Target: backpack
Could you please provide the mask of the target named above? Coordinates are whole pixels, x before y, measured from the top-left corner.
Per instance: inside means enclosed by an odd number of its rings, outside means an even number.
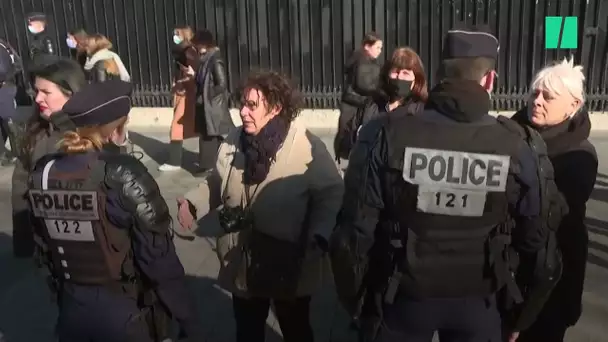
[[[8,53],[9,59],[7,60],[0,58],[0,70],[7,71],[3,81],[9,80],[13,78],[17,74],[23,71],[23,63],[21,57],[17,53],[15,49],[7,42],[1,39],[0,40],[0,49],[4,49]]]
[[[363,106],[357,107],[355,115],[347,122],[343,130],[339,131],[336,137],[336,160],[339,161],[339,158],[348,159],[351,151],[353,148],[357,140],[359,131],[363,123],[366,113],[374,103],[373,98],[367,98]]]

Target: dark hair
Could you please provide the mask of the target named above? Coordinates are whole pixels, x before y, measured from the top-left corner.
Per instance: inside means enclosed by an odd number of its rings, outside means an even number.
[[[370,32],[366,33],[362,41],[362,46],[371,45],[375,44],[377,42],[382,40],[380,36],[375,32],[371,31],[373,32]]]
[[[240,89],[238,93],[240,98],[241,104],[245,102],[247,93],[253,89],[260,91],[264,97],[264,101],[268,109],[270,110],[279,106],[282,108],[278,116],[291,123],[300,113],[302,106],[302,97],[300,92],[292,83],[288,77],[275,71],[258,71],[249,75]]]
[[[28,23],[36,21],[38,21],[42,22],[46,24],[48,19],[47,18],[46,14],[39,12],[31,12],[33,13],[29,13],[26,15],[27,21]]]
[[[82,28],[77,28],[68,31],[68,34],[76,37],[79,36],[86,36],[87,34],[87,32]]]
[[[74,93],[79,91],[87,84],[84,72],[79,64],[74,61],[64,58],[41,68],[33,70],[32,74],[34,78],[38,77],[49,81],[55,83],[58,87],[66,96],[70,96]],[[49,121],[41,117],[39,109],[35,104],[33,113],[28,120],[22,142],[19,154],[20,159],[26,168],[31,168],[31,158],[36,144],[44,132],[50,129]]]
[[[213,35],[210,30],[205,29],[201,29],[203,30],[197,30],[193,37],[192,38],[191,43],[196,46],[198,47],[213,48],[217,47],[217,45],[215,39]]]
[[[496,59],[485,57],[472,57],[467,58],[460,58],[446,59],[441,62],[438,74],[440,80],[448,78],[475,81],[479,81],[489,72],[495,69],[496,63]]]
[[[388,82],[389,75],[392,69],[401,70],[405,69],[413,71],[415,77],[414,86],[412,90],[413,95],[419,100],[425,102],[428,98],[428,89],[426,77],[423,64],[418,54],[412,49],[408,47],[399,47],[393,53],[391,59],[385,62],[383,69],[383,82]]]
[[[68,30],[68,34],[72,36],[76,39],[77,44],[76,53],[76,57],[81,59],[81,55],[84,54],[86,55],[86,46],[87,40],[89,35],[88,34],[84,29],[80,28],[76,29],[73,29],[69,31]]]

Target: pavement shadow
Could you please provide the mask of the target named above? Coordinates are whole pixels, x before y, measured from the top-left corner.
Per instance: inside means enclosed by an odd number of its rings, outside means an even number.
[[[596,178],[595,186],[601,186],[608,187],[608,175],[598,172]]]
[[[207,342],[224,341],[236,341],[236,328],[233,313],[231,295],[219,287],[216,279],[205,277],[187,275],[187,284],[191,293],[195,300],[198,320],[203,334],[203,341]],[[266,342],[279,342],[283,341],[282,336],[267,323],[266,328]]]
[[[12,250],[12,236],[0,232],[0,341],[4,342],[49,341],[53,340],[53,330],[56,320],[56,307],[51,293],[48,289],[44,272],[37,267],[33,258],[14,258]]]
[[[169,144],[133,131],[129,131],[129,139],[137,146],[143,150],[145,154],[149,156],[156,164],[161,165],[165,163],[168,159],[168,150]],[[192,174],[196,174],[198,172],[198,168],[196,165],[198,157],[197,153],[191,151],[183,148],[182,164],[182,168]]]
[[[608,179],[608,175],[606,174],[604,174],[600,172],[598,172],[597,175],[598,179],[600,177]]]
[[[12,237],[5,233],[0,233],[0,294],[19,279],[22,278],[25,274],[33,272],[37,268],[33,258],[17,258],[13,256]]]
[[[596,180],[596,186],[593,190],[591,194],[590,199],[603,202],[608,202],[608,188],[600,188],[596,187],[599,185],[602,186],[604,182]],[[607,182],[605,186],[608,186]]]
[[[604,268],[608,269],[608,260],[604,257],[600,256],[608,254],[608,246],[596,241],[590,239],[588,245],[588,262]],[[608,238],[608,222],[592,218],[586,218],[585,223],[590,233],[601,235]]]

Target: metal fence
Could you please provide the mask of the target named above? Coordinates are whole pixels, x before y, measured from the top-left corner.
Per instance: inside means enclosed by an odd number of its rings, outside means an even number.
[[[367,31],[374,30],[385,39],[382,61],[397,46],[409,45],[419,53],[425,65],[430,84],[436,81],[434,75],[439,63],[443,35],[454,22],[489,23],[497,33],[501,46],[498,67],[499,80],[494,97],[494,109],[505,110],[515,109],[523,104],[531,77],[545,64],[572,54],[585,67],[589,105],[592,110],[605,110],[608,105],[608,1],[602,0],[259,0],[0,0],[0,37],[5,37],[26,57],[27,51],[26,12],[37,11],[46,13],[52,17],[51,31],[59,46],[61,55],[69,55],[64,39],[69,29],[80,28],[105,34],[113,41],[116,50],[130,70],[136,86],[134,100],[137,106],[170,106],[172,28],[180,24],[209,29],[216,33],[220,47],[227,62],[231,90],[253,68],[269,68],[280,70],[292,76],[304,92],[308,106],[312,108],[334,108],[338,105],[342,86],[344,63]],[[544,50],[544,16],[578,16],[579,46],[572,50]]]

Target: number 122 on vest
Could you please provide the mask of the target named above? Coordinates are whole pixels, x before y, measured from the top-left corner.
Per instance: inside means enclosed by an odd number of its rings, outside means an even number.
[[[58,219],[53,219],[49,220],[44,220],[50,237],[55,240],[62,240],[86,242],[91,242],[95,240],[91,221],[64,220]]]

